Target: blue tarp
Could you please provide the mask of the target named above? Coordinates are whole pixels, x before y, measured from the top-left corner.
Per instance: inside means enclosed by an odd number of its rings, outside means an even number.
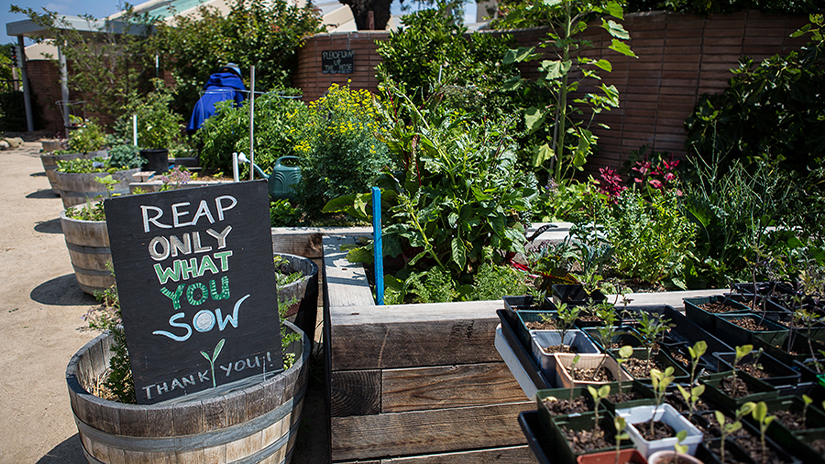
[[[235,107],[240,106],[244,98],[244,93],[246,89],[242,79],[232,72],[218,72],[210,76],[204,87],[204,93],[197,102],[194,108],[188,124],[186,128],[187,132],[191,134],[195,132],[202,126],[203,122],[215,113],[215,105],[219,102],[229,100],[235,100]]]

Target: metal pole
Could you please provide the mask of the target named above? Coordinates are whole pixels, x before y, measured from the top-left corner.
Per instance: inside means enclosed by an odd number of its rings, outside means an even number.
[[[376,301],[377,305],[384,305],[384,289],[383,266],[382,234],[381,221],[381,192],[379,187],[372,187],[372,208],[373,218],[374,240],[373,246],[374,248],[374,267],[376,295]]]
[[[27,128],[28,132],[34,132],[33,116],[31,102],[31,91],[27,73],[27,67],[25,50],[24,39],[22,35],[17,36],[18,40],[19,56],[21,67],[21,76],[24,92],[24,105],[26,116]]]
[[[137,114],[133,114],[133,143],[136,148],[138,145],[138,123]]]
[[[65,56],[62,51],[62,46],[58,46],[58,55],[60,74],[60,82],[61,94],[63,105],[63,113],[64,127],[69,128],[71,123],[69,115],[69,100],[68,77],[67,64]],[[66,135],[68,138],[68,131]]]
[[[253,168],[255,159],[254,158],[254,111],[255,89],[255,66],[253,65],[250,72],[251,83],[250,102],[249,106],[250,116],[249,136],[250,142],[250,180],[254,180],[254,170]]]

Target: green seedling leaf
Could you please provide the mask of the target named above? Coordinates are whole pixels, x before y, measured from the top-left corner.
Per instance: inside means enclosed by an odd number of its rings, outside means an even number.
[[[743,358],[749,354],[753,351],[753,345],[749,344],[748,345],[738,346],[735,349],[736,352],[735,357],[735,363],[737,363]]]
[[[633,349],[630,345],[625,345],[620,348],[618,352],[619,357],[626,359],[631,357],[633,353]]]
[[[682,430],[677,433],[676,437],[678,442],[674,446],[675,452],[684,454],[688,452],[689,447],[686,445],[682,445],[681,442],[687,438],[687,430]]]
[[[761,423],[765,418],[767,416],[768,410],[767,406],[765,402],[759,402],[753,409],[752,414],[753,418]]]
[[[696,342],[693,347],[688,347],[689,355],[690,353],[691,358],[695,359],[699,358],[705,354],[707,350],[707,343],[703,340],[701,340]]]

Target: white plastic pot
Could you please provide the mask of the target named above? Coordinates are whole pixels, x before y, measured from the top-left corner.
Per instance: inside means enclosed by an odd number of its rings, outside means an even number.
[[[562,343],[561,332],[554,330],[530,330],[533,359],[539,364],[541,370],[548,379],[553,379],[556,375],[555,359],[553,353],[547,352],[546,347],[557,346]],[[600,354],[599,349],[583,331],[574,329],[566,332],[563,342],[566,345],[571,347],[571,351],[575,353]]]
[[[677,459],[676,464],[704,464],[700,460],[688,454],[678,453],[673,450],[666,451],[666,450],[654,452],[647,460],[649,464],[657,464],[675,456]]]
[[[686,429],[687,437],[680,443],[688,447],[687,454],[691,455],[695,454],[697,447],[702,441],[703,433],[669,404],[664,404],[658,407],[652,406],[641,406],[624,409],[617,409],[616,414],[624,418],[628,425],[626,431],[642,455],[649,459],[652,454],[658,451],[673,451],[675,445],[679,443],[675,436],[659,440],[648,441],[643,438],[635,424],[644,424],[651,420],[660,421],[672,427],[676,433]]]

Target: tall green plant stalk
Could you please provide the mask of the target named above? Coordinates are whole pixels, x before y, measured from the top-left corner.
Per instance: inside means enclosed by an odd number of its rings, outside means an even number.
[[[568,103],[570,93],[578,90],[580,82],[571,82],[570,73],[575,70],[580,71],[583,79],[601,80],[598,71],[612,72],[612,64],[606,59],[595,60],[577,55],[579,50],[592,46],[590,42],[578,36],[587,29],[586,21],[594,16],[602,17],[601,25],[613,39],[608,48],[626,56],[637,57],[624,41],[629,40],[629,34],[621,25],[608,18],[623,19],[623,11],[620,2],[597,0],[546,0],[529,7],[545,15],[550,26],[549,39],[541,47],[551,45],[555,48],[557,60],[542,60],[538,69],[541,75],[539,84],[547,88],[554,94],[555,102],[546,102],[543,107],[529,107],[525,114],[525,126],[530,133],[537,131],[550,116],[555,118],[550,145],[546,144],[536,147],[533,162],[536,167],[542,166],[548,160],[552,161],[551,175],[558,184],[567,182],[569,169],[581,170],[597,139],[588,128],[597,113],[619,105],[618,92],[615,86],[602,84],[597,87],[601,94],[589,93],[575,101],[589,106],[592,111],[588,125],[572,122],[570,114],[580,111]],[[533,61],[541,58],[534,47],[522,47],[505,54],[504,64]],[[505,83],[505,90],[516,90],[526,85],[526,79],[515,78]],[[577,138],[577,146],[572,154],[568,153],[564,143],[568,133]],[[570,165],[565,165],[569,158]]]

